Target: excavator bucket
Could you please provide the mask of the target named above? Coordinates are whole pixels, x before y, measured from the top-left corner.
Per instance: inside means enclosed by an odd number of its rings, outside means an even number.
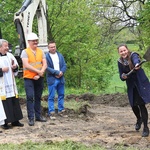
[[[147,60],[145,61],[150,61],[150,48],[149,46],[146,52],[143,57],[145,59]]]

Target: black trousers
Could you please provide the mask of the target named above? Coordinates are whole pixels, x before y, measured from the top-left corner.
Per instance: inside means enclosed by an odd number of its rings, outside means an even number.
[[[147,109],[143,100],[139,94],[136,88],[134,88],[133,93],[133,98],[134,100],[132,109],[137,119],[137,120],[142,119],[144,126],[145,127],[147,127],[148,121],[148,113]]]

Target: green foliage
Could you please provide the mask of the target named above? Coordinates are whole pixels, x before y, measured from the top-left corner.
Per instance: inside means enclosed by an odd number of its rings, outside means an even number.
[[[121,144],[117,144],[115,147],[115,150],[138,150],[140,148],[130,147],[125,147],[123,143],[119,143]]]
[[[108,44],[103,45],[101,41],[102,35],[101,36],[102,31],[96,23],[95,17],[93,15],[94,3],[81,0],[71,1],[55,0],[47,1],[48,7],[48,15],[47,19],[48,23],[48,40],[55,39],[57,43],[57,47],[59,51],[63,54],[67,63],[67,67],[68,67],[67,71],[65,75],[66,79],[66,85],[69,87],[83,88],[92,89],[96,86],[99,90],[103,90],[107,86],[109,77],[106,76],[112,68],[107,64],[111,62],[111,54],[107,55],[109,47]],[[1,17],[5,22],[0,24],[0,26],[2,29],[3,38],[7,39],[13,46],[13,48],[18,44],[18,40],[16,31],[13,20],[14,14],[20,9],[22,4],[22,0],[17,1],[11,1],[5,2],[1,1],[0,9],[1,13]],[[107,52],[104,51],[107,49]]]
[[[19,97],[25,97],[25,91],[24,86],[24,82],[23,78],[16,78],[16,83],[19,95]]]
[[[94,89],[78,88],[70,87],[68,88],[67,86],[65,90],[65,95],[73,94],[78,95],[84,93],[93,92]]]
[[[15,1],[7,0],[7,2],[2,0],[0,0],[0,11],[1,17],[3,20],[3,22],[0,22],[0,26],[2,31],[2,38],[7,39],[12,45],[14,50],[14,48],[17,44],[18,46],[18,37],[15,27],[14,23],[13,19],[14,21],[14,16],[15,12],[17,12],[21,6],[22,4],[22,0]]]
[[[67,71],[65,75],[66,81],[66,87],[71,89],[74,88],[78,89],[82,89],[82,91],[89,91],[100,92],[104,91],[108,87],[111,80],[116,69],[114,65],[113,65],[116,60],[114,57],[114,49],[116,49],[116,45],[114,48],[114,43],[127,42],[136,39],[127,29],[123,31],[119,34],[113,32],[109,32],[111,27],[109,21],[104,18],[100,15],[104,9],[111,9],[108,7],[97,7],[100,6],[107,6],[111,4],[111,0],[103,1],[105,0],[99,1],[98,0],[92,1],[78,0],[72,1],[56,0],[47,1],[48,7],[48,14],[47,18],[48,24],[48,40],[55,39],[57,46],[58,50],[64,55],[67,65]],[[6,38],[14,46],[18,45],[18,40],[16,30],[13,21],[14,13],[18,11],[22,4],[22,0],[16,1],[12,1],[8,0],[7,3],[0,0],[1,4],[0,6],[1,18],[5,22],[0,22],[0,27],[2,28],[3,38]],[[23,86],[23,82],[18,81],[20,94],[24,91]],[[45,83],[44,94],[47,94],[47,87]],[[145,9],[148,15],[148,10],[149,3],[147,3],[147,7]],[[143,11],[143,18],[148,19],[145,16]],[[112,29],[118,27],[115,24]],[[33,28],[36,30],[36,27]]]
[[[54,1],[49,1],[48,3],[49,7],[50,5],[48,13],[49,27],[52,30],[49,33],[49,39],[53,38],[57,42],[57,46],[58,50],[63,54],[67,63],[67,71],[65,75],[67,88],[68,87],[83,88],[88,89],[92,89],[96,87],[100,90],[102,90],[107,86],[109,77],[105,75],[108,74],[110,69],[109,64],[107,64],[111,62],[111,55],[109,52],[109,46],[100,44],[101,38],[102,37],[100,27],[95,23],[95,19],[92,13],[93,9],[92,3],[87,3],[87,1],[81,0],[71,1],[67,1],[57,0],[54,6]]]
[[[137,39],[135,35],[136,34],[133,34],[129,29],[125,29],[121,31],[114,37],[114,39],[116,44],[122,44],[120,43],[131,44],[137,44]]]
[[[143,10],[139,12],[139,20],[138,18],[140,25],[139,23],[139,28],[140,28],[142,32],[141,31],[142,37],[144,41],[147,46],[150,46],[149,42],[150,44],[150,37],[149,39],[150,35],[150,29],[149,31],[150,22],[150,1],[147,1],[143,7]]]
[[[77,100],[73,99],[72,100],[66,101],[65,102],[65,107],[71,109],[72,109],[76,112],[78,113],[80,108],[85,105],[89,106],[90,108],[90,104],[86,101],[79,101],[76,99]]]

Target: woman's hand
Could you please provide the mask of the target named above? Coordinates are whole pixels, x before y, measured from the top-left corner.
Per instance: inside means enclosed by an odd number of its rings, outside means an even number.
[[[135,70],[141,69],[140,68],[140,67],[138,63],[135,65]]]
[[[124,73],[120,76],[124,79],[127,79],[127,77],[125,73]]]

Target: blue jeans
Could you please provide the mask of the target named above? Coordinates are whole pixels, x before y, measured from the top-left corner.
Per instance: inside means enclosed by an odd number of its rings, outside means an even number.
[[[62,84],[60,79],[55,79],[55,80],[54,84],[50,85],[48,85],[49,96],[48,97],[48,114],[52,113],[50,112],[55,112],[54,100],[55,98],[55,92],[57,92],[58,96],[58,112],[62,112],[60,111],[64,110],[64,84],[63,82]]]
[[[41,77],[37,80],[29,79],[25,78],[24,81],[25,89],[26,93],[27,105],[27,109],[28,119],[34,119],[34,117],[39,118],[41,115],[41,98],[43,90],[44,83],[44,79],[45,78]]]

